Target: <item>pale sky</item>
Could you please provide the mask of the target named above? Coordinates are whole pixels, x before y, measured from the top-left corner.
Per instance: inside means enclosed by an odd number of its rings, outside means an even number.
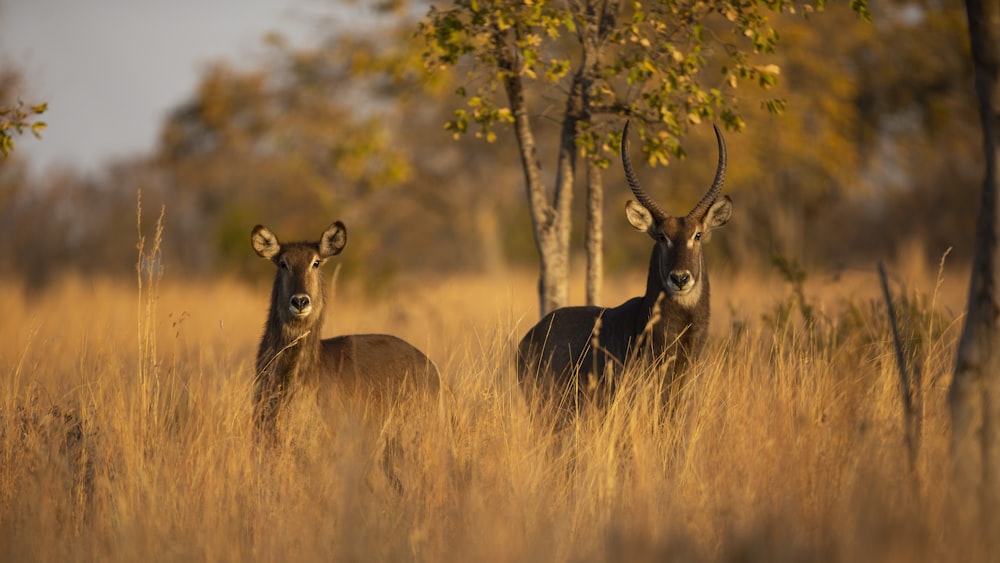
[[[28,160],[34,172],[43,173],[56,165],[66,165],[84,172],[95,172],[112,159],[145,154],[153,150],[162,121],[169,111],[191,95],[204,67],[212,61],[225,60],[238,66],[249,66],[264,53],[262,39],[267,32],[278,31],[293,44],[308,44],[318,39],[322,21],[344,4],[335,0],[0,0],[0,61],[21,68],[27,90],[21,95],[26,103],[48,102],[49,110],[40,118],[49,125],[40,142],[29,135],[15,139],[17,155]]]

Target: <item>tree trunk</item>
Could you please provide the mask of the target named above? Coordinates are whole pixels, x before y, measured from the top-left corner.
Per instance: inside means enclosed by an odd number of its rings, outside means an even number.
[[[571,1],[571,6],[578,19],[577,26],[582,52],[581,67],[576,77],[580,95],[580,120],[592,125],[594,100],[592,96],[593,85],[600,73],[600,64],[603,57],[603,49],[615,24],[619,4],[605,0]],[[603,187],[601,169],[593,160],[594,155],[587,155],[587,193],[585,243],[587,258],[586,287],[586,301],[588,305],[599,305],[601,298],[603,279]]]
[[[565,285],[568,289],[572,202],[575,179],[577,146],[576,142],[583,100],[582,95],[582,87],[579,74],[573,78],[566,104],[560,137],[554,195],[555,215],[557,222],[554,235],[557,239],[560,256],[564,263],[566,272]],[[543,310],[542,315],[555,309],[569,304],[568,291],[560,303],[553,303],[553,307]]]
[[[541,179],[541,168],[538,161],[534,138],[529,122],[527,108],[522,95],[511,98],[511,105],[515,118],[515,132],[521,152],[522,165],[524,169],[533,228],[540,259],[539,290],[540,313],[541,317],[553,310],[565,306],[568,302],[568,279],[569,275],[568,252],[568,235],[570,220],[568,209],[564,211],[560,205],[554,208],[547,201],[545,186]]]
[[[958,345],[955,371],[949,398],[952,417],[952,454],[956,499],[979,519],[981,538],[996,538],[993,515],[1000,499],[1000,480],[997,472],[1000,467],[1000,339],[1000,296],[997,283],[1000,279],[1000,249],[998,245],[998,183],[997,168],[1000,124],[1000,3],[995,0],[966,0],[966,4],[975,74],[975,84],[980,110],[986,166],[976,230],[976,244],[965,325]],[[995,553],[997,539],[992,539],[993,545],[983,546]]]
[[[603,189],[601,169],[593,160],[588,160],[587,171],[587,213],[586,238],[585,243],[587,255],[586,295],[587,305],[599,305],[603,280]]]
[[[583,57],[579,68],[573,77],[563,117],[553,198],[550,205],[545,186],[541,179],[541,171],[532,131],[516,53],[506,42],[505,32],[495,28],[493,39],[499,67],[506,72],[504,82],[514,120],[515,134],[519,145],[536,243],[540,257],[539,298],[541,316],[569,304],[569,271],[572,199],[575,180],[578,132],[581,122],[590,120],[590,89],[596,75],[601,55],[601,46],[613,29],[617,4],[606,2],[573,3],[574,11],[581,18],[579,36],[583,50]],[[601,211],[603,195],[600,172],[596,165],[588,164],[588,196],[587,251],[588,255],[587,302],[591,304],[598,302],[601,289],[602,263],[601,255],[602,237]]]
[[[517,68],[516,56],[505,42],[504,32],[496,30],[493,37],[499,67],[507,72],[504,83],[514,121],[515,136],[519,146],[533,228],[540,259],[539,292],[540,312],[542,316],[555,309],[566,305],[568,301],[570,207],[572,192],[572,173],[569,174],[569,186],[564,189],[558,177],[554,208],[549,204],[544,183],[541,178],[541,167],[531,126],[523,84]]]

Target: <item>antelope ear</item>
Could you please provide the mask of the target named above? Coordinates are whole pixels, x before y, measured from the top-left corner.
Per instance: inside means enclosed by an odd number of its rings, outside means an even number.
[[[730,220],[732,213],[732,199],[727,195],[721,197],[712,204],[707,211],[703,220],[703,228],[707,233],[714,229],[724,226]]]
[[[267,259],[271,259],[280,252],[280,243],[277,237],[268,229],[261,225],[256,225],[252,231],[251,236],[251,245],[255,252],[261,257]]]
[[[655,222],[651,213],[646,207],[630,199],[626,205],[626,215],[629,222],[636,230],[643,232],[649,233],[653,236],[651,232],[655,225]]]
[[[328,258],[339,254],[346,245],[347,239],[346,228],[342,222],[336,220],[322,235],[319,244],[319,253],[322,258]]]

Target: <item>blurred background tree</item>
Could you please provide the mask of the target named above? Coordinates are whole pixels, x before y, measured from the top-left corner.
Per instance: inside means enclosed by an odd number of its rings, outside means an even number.
[[[461,86],[473,95],[467,67],[425,70],[425,39],[414,34],[427,8],[398,2],[377,14],[377,31],[331,26],[327,38],[311,46],[293,47],[278,37],[266,37],[267,55],[251,64],[222,61],[206,68],[197,89],[166,118],[155,153],[122,159],[89,176],[70,170],[51,170],[36,179],[27,173],[17,151],[0,161],[0,272],[39,283],[69,271],[134,275],[136,191],[142,190],[144,212],[168,206],[163,258],[169,272],[186,276],[213,275],[268,276],[250,255],[246,239],[254,223],[264,223],[289,237],[313,237],[334,219],[343,219],[352,233],[344,273],[381,288],[398,273],[493,272],[538,264],[516,140],[505,127],[495,130],[496,142],[456,142],[442,124],[456,121],[454,92]],[[781,30],[781,48],[753,64],[780,68],[780,80],[768,89],[729,89],[727,102],[742,131],[727,134],[730,160],[726,188],[736,202],[735,218],[709,247],[714,269],[769,268],[774,255],[794,259],[809,269],[869,268],[874,260],[916,250],[935,262],[949,246],[956,263],[970,259],[981,162],[964,14],[959,0],[893,0],[872,6],[872,23],[861,23],[849,5],[829,4],[821,17],[774,15],[773,28]],[[715,147],[709,126],[694,127],[682,114],[677,137],[691,129],[682,146],[662,135],[651,113],[643,153],[654,157],[658,142],[668,167],[639,167],[640,179],[667,209],[685,210],[695,202],[715,168]],[[610,273],[645,270],[649,241],[636,235],[619,212],[607,216],[605,266]],[[564,93],[558,81],[530,99],[550,103],[533,106],[539,161],[558,162]],[[619,210],[629,196],[616,156],[604,156],[613,169],[603,173],[608,208]],[[601,155],[616,152],[622,118],[612,116],[600,130],[586,127]],[[713,97],[698,118],[707,121],[723,114]],[[583,248],[584,228],[570,230],[570,248]],[[583,218],[588,203],[577,197],[569,212]],[[15,89],[4,92],[4,101],[24,94]]]

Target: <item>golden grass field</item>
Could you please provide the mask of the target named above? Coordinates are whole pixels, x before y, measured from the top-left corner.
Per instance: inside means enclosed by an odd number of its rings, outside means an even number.
[[[0,283],[0,456],[0,559],[8,561],[744,561],[927,561],[983,559],[975,530],[962,528],[962,506],[948,501],[948,387],[968,275],[912,259],[888,265],[907,354],[920,373],[919,448],[911,468],[892,341],[875,270],[834,275],[811,274],[800,291],[777,275],[714,272],[712,338],[673,418],[659,423],[651,393],[639,382],[602,412],[587,411],[557,432],[527,404],[516,386],[511,349],[537,318],[533,275],[397,279],[391,291],[372,298],[354,282],[336,286],[324,333],[393,332],[425,350],[440,368],[446,389],[440,404],[380,425],[365,425],[343,412],[318,412],[305,400],[286,411],[279,445],[260,449],[250,427],[252,364],[266,312],[269,289],[226,280],[187,282],[165,273],[162,280],[123,281],[71,278],[41,292],[26,292],[15,282]],[[389,434],[399,439],[401,493],[388,484],[377,460]],[[637,275],[607,281],[606,302],[616,304],[640,291],[645,281]],[[802,304],[811,308],[812,322],[803,321]]]

